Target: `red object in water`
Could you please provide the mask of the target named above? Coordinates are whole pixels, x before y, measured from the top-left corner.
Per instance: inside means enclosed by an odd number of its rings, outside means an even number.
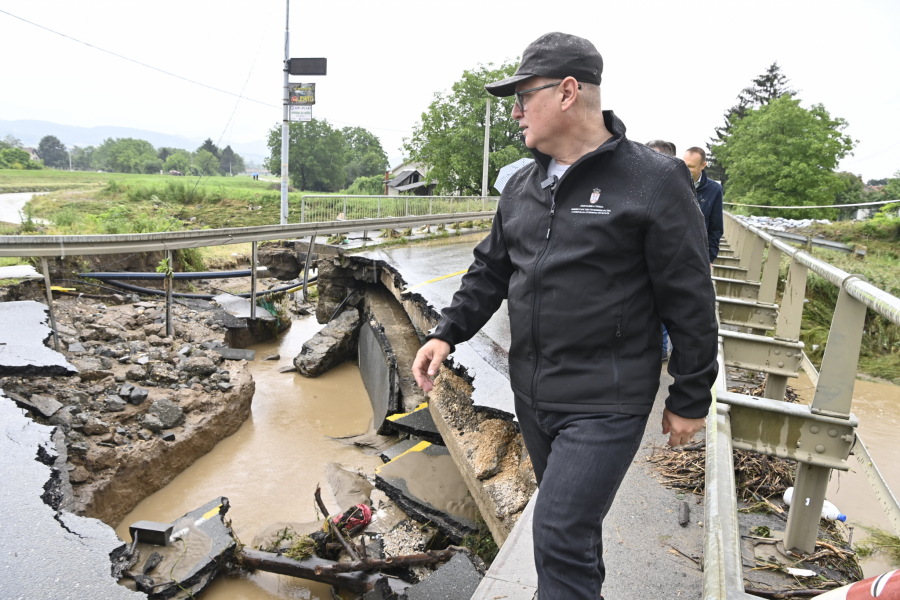
[[[900,600],[900,569],[877,576],[863,580],[847,586],[831,591],[818,597],[824,600]]]
[[[359,526],[364,526],[370,524],[372,514],[369,506],[363,503],[360,503],[352,510],[350,518],[348,518],[346,525],[347,529],[351,530]],[[333,517],[333,521],[336,525],[343,517],[343,512],[339,515]]]

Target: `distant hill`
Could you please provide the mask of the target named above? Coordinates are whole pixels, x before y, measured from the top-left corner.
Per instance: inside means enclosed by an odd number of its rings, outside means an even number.
[[[157,148],[164,146],[194,150],[202,144],[204,140],[134,128],[111,126],[83,127],[59,124],[40,120],[0,120],[0,138],[10,134],[20,139],[25,146],[36,147],[41,139],[47,135],[54,135],[68,147],[76,146],[100,145],[106,138],[133,138],[146,140]],[[259,162],[268,157],[268,151],[264,140],[231,144],[232,149],[247,160]]]

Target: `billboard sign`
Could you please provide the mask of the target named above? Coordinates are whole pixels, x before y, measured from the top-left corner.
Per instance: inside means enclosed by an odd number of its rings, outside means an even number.
[[[290,86],[290,105],[294,106],[305,105],[315,105],[315,83],[292,83]]]
[[[312,106],[306,105],[292,106],[289,107],[290,122],[297,122],[312,121]]]
[[[327,74],[327,58],[291,58],[289,61],[289,74],[298,76],[307,75],[314,75],[323,76]]]

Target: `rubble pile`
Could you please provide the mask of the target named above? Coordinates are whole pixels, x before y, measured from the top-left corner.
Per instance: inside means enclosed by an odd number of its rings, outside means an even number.
[[[244,361],[227,361],[215,349],[224,337],[224,330],[210,315],[179,305],[173,306],[174,336],[166,337],[164,302],[141,302],[111,306],[91,300],[67,299],[54,303],[63,356],[79,370],[74,377],[0,377],[0,388],[21,408],[27,410],[35,421],[57,426],[65,436],[69,479],[75,489],[72,511],[115,524],[142,499],[163,486],[223,438],[234,432],[248,416],[255,386]]]
[[[831,221],[827,219],[791,219],[780,217],[756,216],[750,216],[746,217],[742,217],[742,219],[754,226],[761,227],[773,231],[787,231],[793,229],[799,229],[809,227],[815,224],[821,224],[830,225]]]

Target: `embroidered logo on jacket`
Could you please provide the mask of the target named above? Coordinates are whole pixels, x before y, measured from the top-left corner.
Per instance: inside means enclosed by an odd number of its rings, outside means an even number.
[[[590,202],[591,204],[595,204],[598,202],[601,192],[602,191],[598,188],[594,188],[593,192],[590,197]]]

